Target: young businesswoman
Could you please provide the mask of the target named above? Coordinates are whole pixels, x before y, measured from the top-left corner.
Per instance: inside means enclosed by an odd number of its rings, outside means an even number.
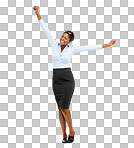
[[[38,11],[38,6],[34,6],[33,10],[34,9],[37,16],[39,22],[46,37],[47,37],[52,48],[52,55],[53,69],[53,73],[52,84],[53,90],[55,97],[56,102],[59,110],[59,118],[63,134],[63,138],[62,143],[71,143],[74,141],[74,137],[75,133],[73,129],[72,124],[71,114],[69,108],[72,96],[74,91],[75,85],[75,81],[71,70],[70,63],[71,57],[76,53],[89,50],[97,50],[108,47],[112,46],[116,41],[117,40],[110,40],[112,41],[108,44],[97,45],[81,46],[75,46],[68,44],[71,43],[74,39],[74,33],[71,31],[65,31],[60,38],[60,43],[57,42],[51,35],[46,25],[42,19]],[[66,127],[66,121],[69,127],[69,132],[70,132],[67,140]]]

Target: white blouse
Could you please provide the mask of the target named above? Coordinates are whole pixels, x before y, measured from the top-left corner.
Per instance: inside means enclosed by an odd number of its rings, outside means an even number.
[[[56,68],[69,68],[70,66],[70,61],[72,57],[73,54],[84,51],[93,50],[97,50],[102,49],[102,45],[91,45],[79,46],[69,45],[69,44],[65,47],[63,51],[61,53],[61,47],[60,43],[59,43],[54,39],[53,38],[50,33],[50,32],[47,27],[43,20],[41,19],[39,20],[38,20],[41,26],[46,37],[47,37],[52,48],[52,58],[53,66],[54,70]]]

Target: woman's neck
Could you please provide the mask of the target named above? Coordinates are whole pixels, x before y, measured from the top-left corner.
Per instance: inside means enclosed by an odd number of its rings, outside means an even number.
[[[63,50],[64,49],[66,45],[61,45],[61,50]]]

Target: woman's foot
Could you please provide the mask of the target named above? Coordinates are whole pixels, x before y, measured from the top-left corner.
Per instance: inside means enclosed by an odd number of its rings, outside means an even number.
[[[69,135],[68,136],[68,143],[72,143],[74,140],[75,131],[74,130],[74,135],[73,136]]]
[[[66,134],[62,136],[64,137],[63,138],[62,143],[68,143],[67,136],[67,134]]]
[[[68,143],[67,137],[63,137],[62,143]]]

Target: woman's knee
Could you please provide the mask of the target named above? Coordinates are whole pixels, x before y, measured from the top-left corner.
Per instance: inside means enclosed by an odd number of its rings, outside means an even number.
[[[62,112],[60,108],[59,110],[59,114],[62,114]]]
[[[65,114],[67,113],[69,109],[61,109],[61,112]]]
[[[60,108],[59,111],[59,115],[64,115],[62,110]]]

